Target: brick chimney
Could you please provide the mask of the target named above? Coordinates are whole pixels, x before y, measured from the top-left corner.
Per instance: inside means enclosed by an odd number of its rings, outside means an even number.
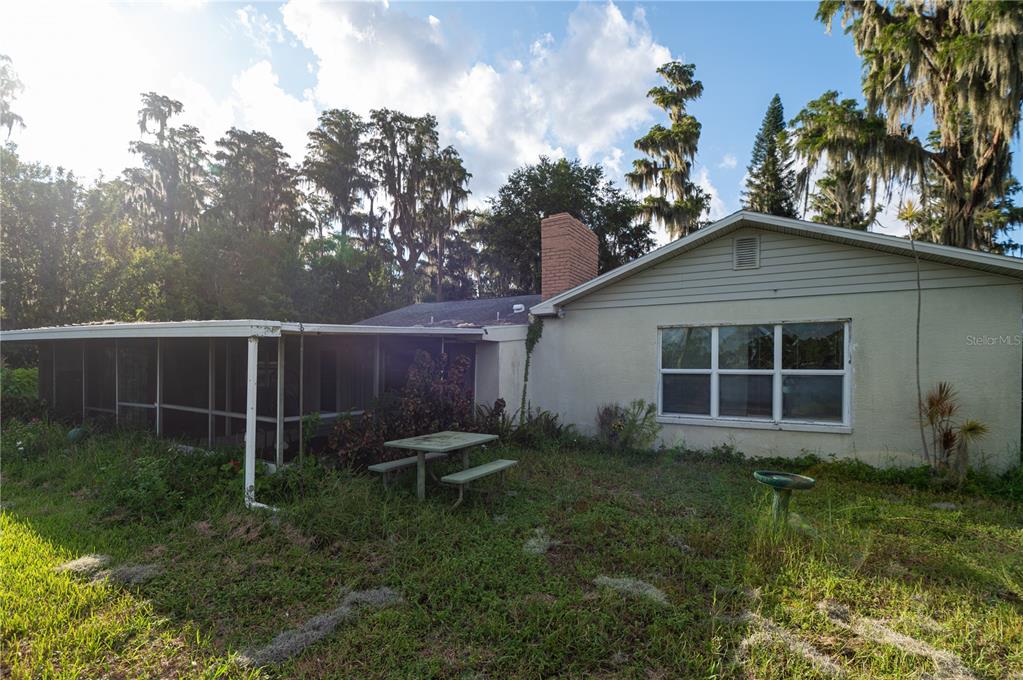
[[[544,218],[541,222],[541,270],[542,278],[541,285],[542,299],[545,300],[596,277],[598,273],[598,236],[580,221],[567,212],[562,212]]]

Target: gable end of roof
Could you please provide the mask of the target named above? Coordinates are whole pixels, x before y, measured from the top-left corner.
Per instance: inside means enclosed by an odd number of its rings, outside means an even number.
[[[560,307],[610,285],[742,228],[750,227],[833,242],[931,261],[993,273],[1023,280],[1023,259],[906,239],[901,237],[861,231],[747,211],[738,211],[683,238],[661,247],[635,260],[540,303],[529,310],[536,316],[549,316],[557,314]]]

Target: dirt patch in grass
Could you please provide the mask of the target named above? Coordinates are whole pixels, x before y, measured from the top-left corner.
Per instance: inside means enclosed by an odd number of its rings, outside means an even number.
[[[363,608],[377,608],[401,602],[401,595],[388,588],[375,589],[348,593],[337,608],[314,617],[299,627],[280,634],[263,647],[242,654],[242,664],[257,667],[280,663],[296,655],[309,646],[331,634],[339,625],[355,616]]]
[[[143,584],[148,581],[163,573],[163,567],[158,564],[125,564],[114,568],[97,572],[93,577],[93,581],[109,580],[124,585],[135,586]]]
[[[740,642],[737,658],[738,662],[745,658],[751,648],[759,644],[768,643],[780,645],[809,662],[822,676],[834,678],[846,678],[848,673],[835,660],[795,634],[771,620],[753,612],[747,612],[739,619],[750,624],[754,631]]]
[[[647,582],[641,580],[625,577],[615,577],[599,576],[593,581],[595,585],[612,589],[629,596],[645,599],[660,605],[668,605],[668,600],[666,594],[658,588]]]
[[[58,566],[54,570],[60,573],[69,573],[86,576],[94,573],[106,566],[110,561],[110,556],[99,554],[88,554]]]
[[[818,604],[818,609],[823,612],[832,624],[851,631],[863,638],[878,643],[891,645],[909,654],[930,658],[935,666],[935,672],[929,676],[933,680],[973,680],[977,678],[958,656],[950,652],[936,648],[928,643],[893,630],[880,620],[854,615],[848,607],[834,601],[824,600]]]
[[[192,525],[193,530],[201,536],[206,537],[212,537],[215,532],[210,522],[206,520],[194,522]]]
[[[258,517],[252,514],[242,515],[232,514],[225,517],[225,522],[229,530],[227,536],[231,539],[240,541],[244,543],[251,543],[256,541],[261,537],[262,527],[262,523]]]
[[[550,548],[561,543],[551,538],[546,529],[539,527],[533,530],[532,536],[526,540],[523,546],[523,551],[528,554],[541,555],[547,553]]]

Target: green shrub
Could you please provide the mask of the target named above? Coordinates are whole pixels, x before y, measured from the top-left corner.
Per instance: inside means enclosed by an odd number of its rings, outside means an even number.
[[[515,429],[515,417],[507,412],[505,400],[498,398],[493,405],[477,405],[475,415],[475,431],[499,436],[503,440],[510,439]]]
[[[527,409],[525,417],[520,419],[520,424],[510,436],[510,440],[515,443],[532,448],[541,449],[573,444],[578,438],[574,427],[561,422],[557,414],[540,409]]]
[[[360,416],[340,419],[329,438],[329,445],[341,465],[359,468],[400,454],[383,449],[384,441],[446,430],[468,430],[473,428],[474,414],[472,393],[465,383],[470,360],[464,356],[455,357],[449,366],[447,355],[442,354],[436,362],[427,352],[419,350],[408,372],[405,386],[398,395],[386,394],[370,409]]]
[[[9,397],[15,396],[36,398],[38,393],[38,368],[18,368],[0,367],[0,396]]]
[[[180,509],[183,499],[183,494],[173,489],[168,480],[170,476],[170,462],[168,458],[153,456],[145,456],[123,462],[121,469],[114,472],[111,487],[106,496],[104,514],[119,519],[146,520],[161,519]]]
[[[9,418],[5,417],[0,432],[0,446],[5,456],[11,456],[19,458],[35,458],[66,445],[66,430],[60,425],[36,418],[29,419]]]
[[[16,368],[0,367],[0,416],[5,424],[12,419],[28,421],[34,418],[44,418],[46,414],[45,404],[37,397],[38,383],[38,368]]]
[[[746,461],[746,456],[732,444],[728,443],[713,446],[710,450],[688,448],[683,442],[672,449],[672,457],[678,462],[706,462],[724,464],[738,464]],[[766,464],[762,467],[781,467],[773,465]]]
[[[652,448],[660,432],[660,426],[657,422],[656,405],[641,399],[632,401],[627,408],[616,404],[607,404],[598,409],[596,421],[599,442],[611,452],[627,452],[646,451]]]

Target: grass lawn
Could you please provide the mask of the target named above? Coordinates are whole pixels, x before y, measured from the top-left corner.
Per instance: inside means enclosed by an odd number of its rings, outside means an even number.
[[[72,449],[57,430],[21,431],[5,423],[0,550],[2,669],[4,677],[560,677],[757,677],[1003,678],[1023,675],[1023,509],[1008,502],[861,482],[841,466],[823,465],[804,471],[818,478],[818,488],[793,499],[804,528],[773,531],[767,519],[771,499],[743,463],[692,460],[669,453],[624,459],[586,451],[491,449],[478,458],[516,457],[505,495],[474,497],[452,510],[453,491],[430,486],[426,504],[415,502],[413,478],[399,478],[385,494],[378,479],[302,470],[262,481],[257,498],[280,506],[277,516],[241,509],[241,478],[224,460],[168,452],[167,445],[142,437],[98,436]],[[403,597],[400,603],[363,611],[287,662],[258,669],[245,668],[237,656],[338,605],[345,593],[388,586]],[[157,564],[160,572],[132,587],[53,570],[89,552],[110,555],[112,564]],[[594,584],[599,577],[639,579],[662,591],[666,604]],[[155,461],[175,461],[171,476],[133,475]],[[182,477],[192,467],[206,475],[192,492]],[[553,542],[545,552],[523,548],[539,535]],[[937,500],[956,503],[955,510],[930,508]]]

